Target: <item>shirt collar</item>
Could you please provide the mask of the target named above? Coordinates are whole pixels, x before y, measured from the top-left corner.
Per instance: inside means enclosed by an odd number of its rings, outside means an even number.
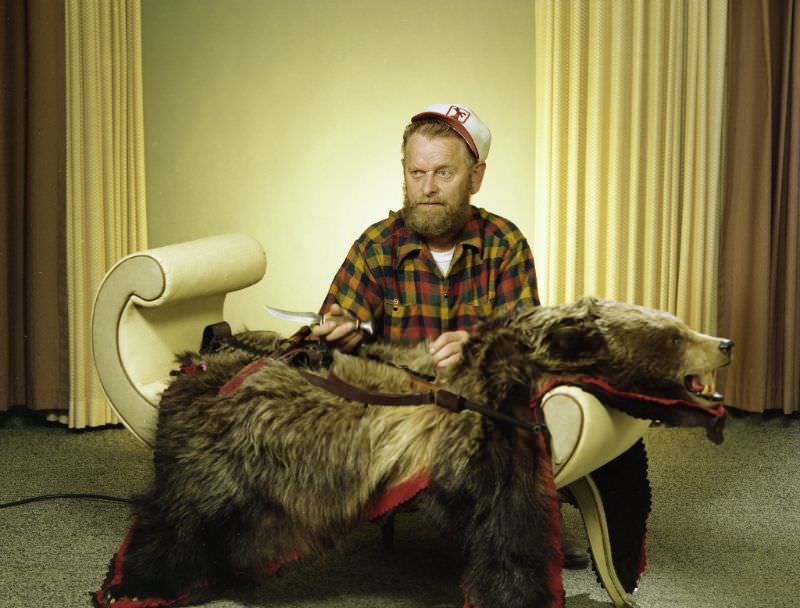
[[[397,230],[398,242],[396,265],[399,266],[402,261],[408,256],[421,250],[424,243],[418,234],[405,225],[405,223],[399,213],[393,213],[398,219],[400,224]],[[473,206],[472,209],[472,215],[463,227],[456,240],[456,244],[461,244],[463,248],[469,247],[481,253],[481,223],[479,210]]]

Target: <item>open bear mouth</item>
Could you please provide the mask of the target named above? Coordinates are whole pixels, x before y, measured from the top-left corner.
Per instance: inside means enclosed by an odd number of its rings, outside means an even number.
[[[723,395],[715,390],[715,371],[706,371],[699,373],[691,373],[686,375],[684,379],[684,386],[694,399],[704,401],[718,403],[723,400]]]

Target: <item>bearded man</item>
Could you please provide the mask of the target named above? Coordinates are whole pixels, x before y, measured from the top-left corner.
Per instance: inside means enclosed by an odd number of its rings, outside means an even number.
[[[403,135],[404,202],[402,210],[367,228],[352,246],[331,285],[321,310],[330,320],[313,328],[315,334],[348,353],[356,348],[364,336],[348,318],[371,322],[376,340],[414,344],[428,338],[434,361],[440,366],[453,365],[461,356],[461,347],[480,322],[492,314],[512,308],[518,304],[539,305],[534,259],[526,239],[512,222],[470,204],[470,196],[480,191],[491,141],[490,130],[469,107],[459,104],[434,104],[412,118]]]
[[[484,318],[520,305],[540,305],[534,262],[527,239],[511,221],[471,204],[469,198],[481,188],[491,141],[490,130],[469,107],[459,104],[434,104],[412,118],[403,135],[402,162],[404,177],[404,198],[402,210],[367,228],[352,246],[334,278],[320,311],[327,321],[312,327],[313,334],[345,352],[354,352],[365,335],[357,327],[356,320],[372,322],[375,340],[412,344],[428,339],[433,360],[441,367],[452,365],[461,358],[462,346]],[[565,568],[585,568],[589,563],[588,555],[573,535],[562,529],[562,548]]]

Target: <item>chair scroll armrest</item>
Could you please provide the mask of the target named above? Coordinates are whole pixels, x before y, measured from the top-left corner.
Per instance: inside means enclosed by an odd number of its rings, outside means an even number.
[[[128,428],[146,444],[153,445],[160,392],[174,364],[175,353],[185,350],[197,350],[203,327],[222,320],[224,301],[227,294],[258,282],[265,272],[266,261],[263,249],[256,239],[240,234],[226,234],[138,252],[123,258],[108,271],[96,295],[92,318],[93,356],[101,384],[112,408]]]
[[[542,400],[543,413],[551,435],[551,451],[555,485],[559,488],[566,486],[612,460],[627,450],[643,436],[650,424],[648,420],[637,419],[622,412],[605,406],[593,395],[574,386],[559,386],[546,394]]]

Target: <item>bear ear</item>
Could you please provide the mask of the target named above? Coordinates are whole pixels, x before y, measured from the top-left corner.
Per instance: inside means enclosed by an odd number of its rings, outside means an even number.
[[[565,324],[553,326],[543,339],[551,358],[566,361],[575,361],[592,357],[600,352],[605,345],[605,341],[601,333],[594,324],[585,322]]]
[[[579,312],[577,316],[581,318],[593,319],[598,317],[598,307],[601,302],[599,299],[593,296],[587,295],[578,300],[575,304],[575,306]]]

